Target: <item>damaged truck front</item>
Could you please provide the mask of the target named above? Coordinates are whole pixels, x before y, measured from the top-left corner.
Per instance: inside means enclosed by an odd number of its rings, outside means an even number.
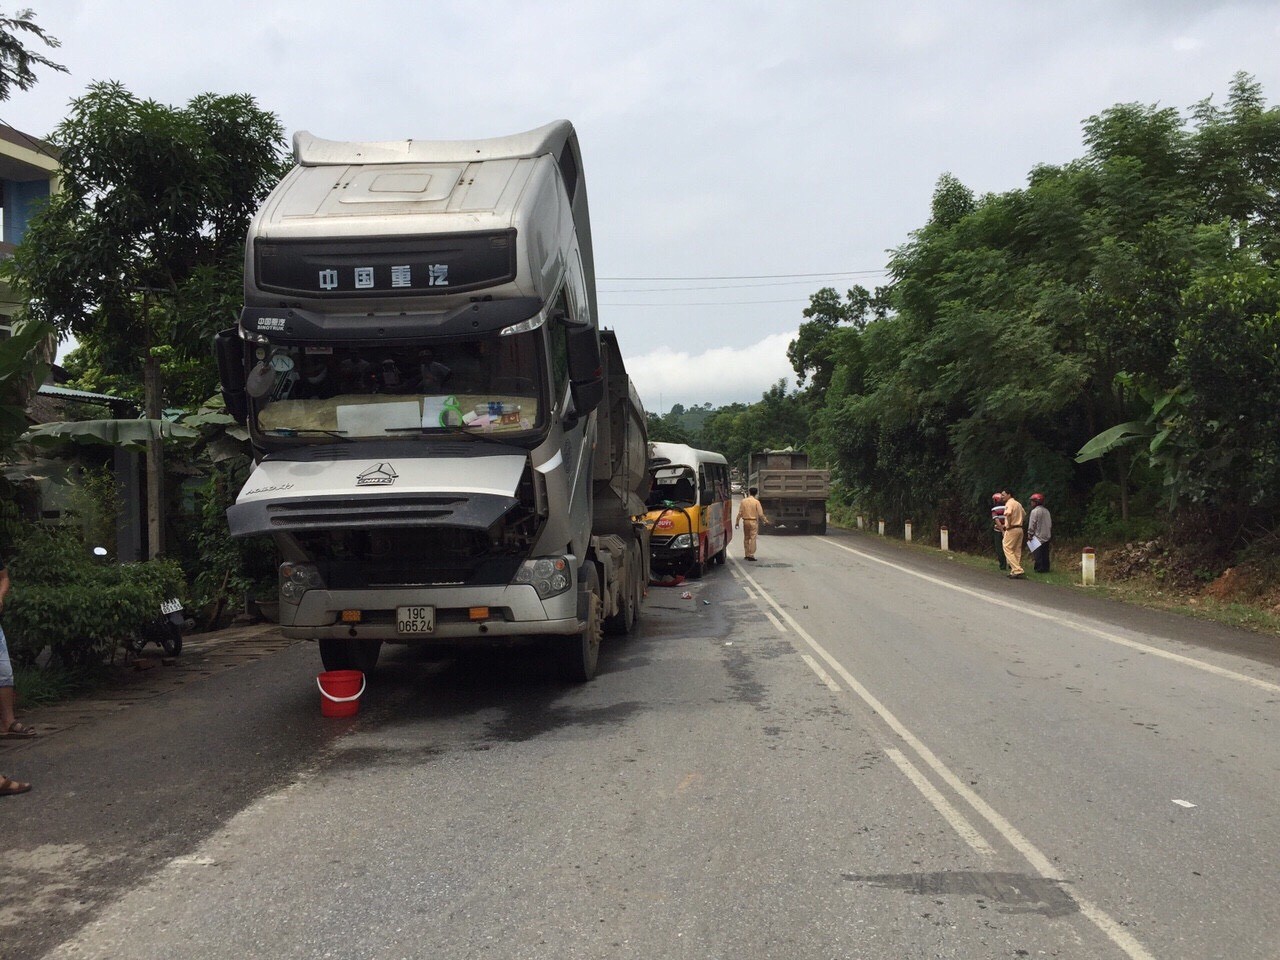
[[[232,535],[271,534],[279,551],[280,625],[285,636],[318,639],[325,668],[372,670],[385,641],[456,647],[540,639],[568,677],[584,681],[594,676],[603,629],[626,633],[636,622],[648,574],[647,531],[638,522],[648,484],[646,420],[612,333],[599,329],[586,193],[576,134],[566,120],[519,135],[482,141],[338,143],[298,133],[294,140],[295,166],[268,198],[251,225],[246,252],[245,303],[239,324],[213,341],[228,409],[249,428],[257,466],[227,515]]]

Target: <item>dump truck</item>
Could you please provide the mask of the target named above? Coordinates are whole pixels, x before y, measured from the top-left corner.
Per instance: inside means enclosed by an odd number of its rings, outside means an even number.
[[[249,431],[256,465],[226,517],[233,536],[271,535],[279,552],[279,623],[284,636],[317,640],[325,669],[373,670],[384,642],[454,649],[537,643],[571,680],[588,681],[596,672],[602,633],[628,633],[638,619],[649,574],[649,533],[641,521],[649,481],[647,419],[612,331],[600,329],[585,179],[576,132],[567,120],[524,133],[474,141],[337,142],[298,132],[293,139],[294,166],[264,202],[249,226],[243,306],[238,325],[213,338],[226,407]]]
[[[826,503],[830,489],[830,471],[823,469],[810,469],[808,454],[788,447],[780,450],[766,450],[750,453],[747,486],[758,488],[757,496],[772,525],[761,525],[761,532],[784,530],[806,533],[825,534],[827,523]]]

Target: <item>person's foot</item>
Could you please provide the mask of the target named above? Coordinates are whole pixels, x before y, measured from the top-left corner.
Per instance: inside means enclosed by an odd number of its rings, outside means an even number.
[[[753,556],[748,556],[744,558],[747,561],[756,562],[757,558]]]
[[[3,775],[0,775],[0,796],[18,795],[30,791],[31,787],[30,783],[14,780]]]
[[[23,739],[36,736],[36,731],[31,727],[21,723],[15,720],[11,723],[4,730],[0,731],[0,738],[7,739]]]
[[[1020,573],[1016,574],[1011,573],[1007,575],[1009,579],[1025,579],[1025,574]]]

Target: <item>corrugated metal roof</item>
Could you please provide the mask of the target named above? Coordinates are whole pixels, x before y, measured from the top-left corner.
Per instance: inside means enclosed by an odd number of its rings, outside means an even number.
[[[122,403],[137,406],[134,401],[111,395],[82,391],[43,383],[38,389],[39,394],[91,402]]]

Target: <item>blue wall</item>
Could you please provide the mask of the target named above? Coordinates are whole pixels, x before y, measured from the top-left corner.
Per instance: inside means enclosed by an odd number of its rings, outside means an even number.
[[[49,195],[49,184],[48,180],[21,181],[3,180],[4,208],[3,234],[2,241],[17,245],[24,235],[28,224],[35,210]]]

